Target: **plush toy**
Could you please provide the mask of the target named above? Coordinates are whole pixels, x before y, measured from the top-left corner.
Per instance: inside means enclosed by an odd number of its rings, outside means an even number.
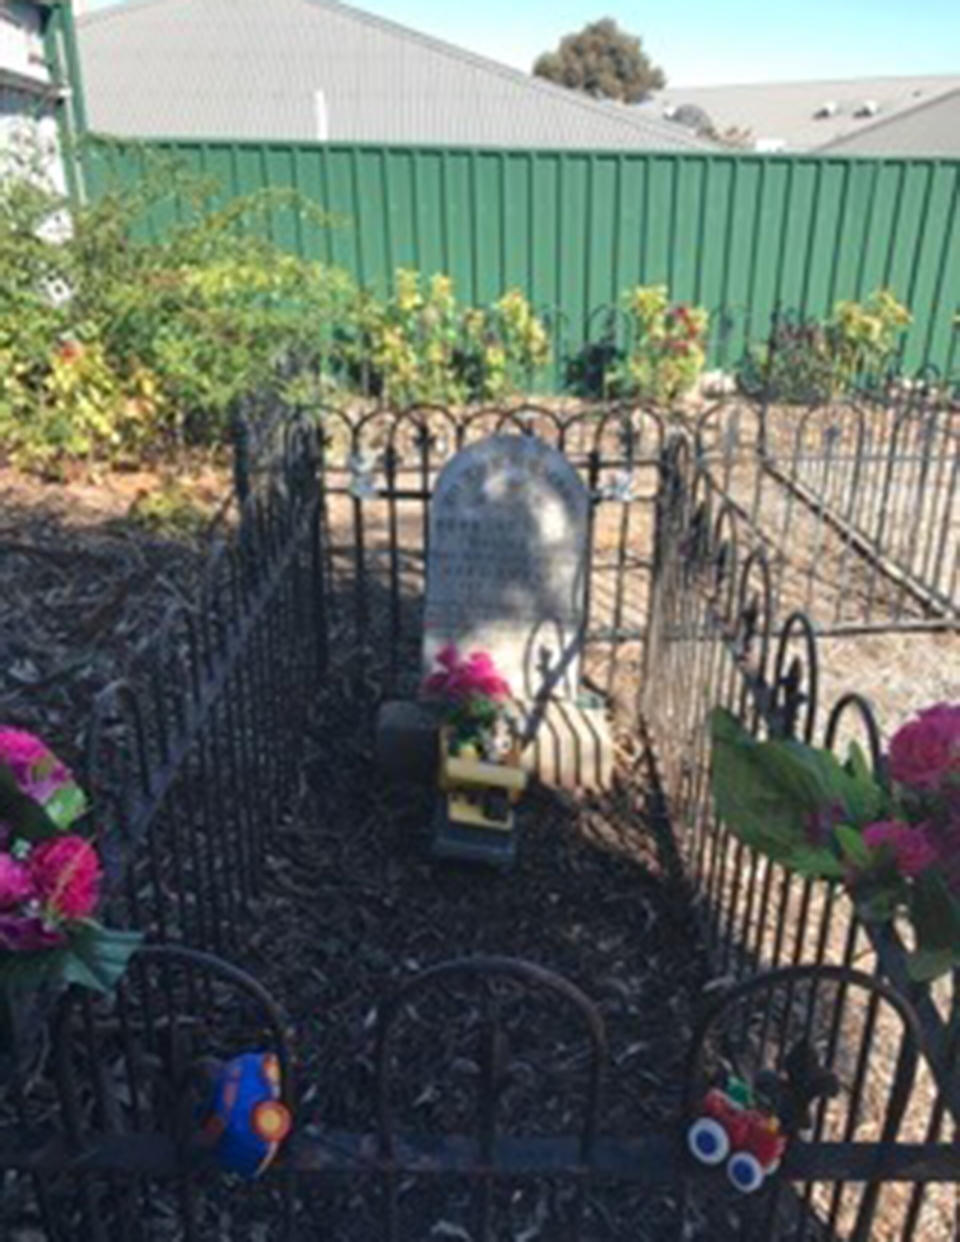
[[[810,1126],[810,1107],[815,1099],[835,1095],[838,1089],[837,1077],[821,1068],[809,1044],[803,1042],[793,1048],[784,1060],[785,1073],[781,1075],[769,1070],[761,1071],[752,1085],[732,1075],[727,1075],[707,1093],[686,1135],[690,1151],[700,1163],[718,1166],[725,1162],[728,1180],[740,1193],[753,1193],[778,1169],[790,1136]]]
[[[273,1053],[257,1052],[244,1054],[219,1065],[213,1077],[212,1094],[203,1127],[204,1145],[211,1148],[221,1166],[247,1180],[253,1180],[262,1174],[273,1160],[293,1126],[290,1112],[280,1099],[281,1079],[279,1063]]]

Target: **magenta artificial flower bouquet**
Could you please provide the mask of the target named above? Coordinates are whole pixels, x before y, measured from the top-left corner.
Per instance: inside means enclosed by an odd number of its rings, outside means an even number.
[[[109,931],[94,918],[101,898],[103,869],[96,847],[75,825],[87,810],[87,800],[72,774],[37,736],[23,730],[0,726],[0,987],[9,993],[52,983],[75,983],[101,992],[114,987],[141,938],[137,933]]]
[[[424,679],[421,689],[423,697],[438,707],[449,734],[452,753],[470,752],[491,762],[504,761],[512,747],[516,731],[506,709],[511,692],[509,685],[496,668],[490,654],[478,650],[463,657],[452,643],[441,649],[436,656],[436,669]]]
[[[865,921],[886,922],[904,912],[912,923],[916,945],[908,960],[912,977],[928,981],[960,964],[960,704],[937,704],[919,712],[893,735],[886,758],[887,781],[874,776],[858,746],[852,744],[844,763],[831,752],[790,739],[756,741],[729,712],[718,709],[712,714],[712,787],[717,811],[732,833],[754,849],[802,875],[843,882]]]

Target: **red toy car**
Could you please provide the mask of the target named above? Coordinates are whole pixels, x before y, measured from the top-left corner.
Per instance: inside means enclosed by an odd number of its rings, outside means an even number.
[[[753,1095],[748,1085],[736,1079],[729,1079],[724,1089],[716,1088],[709,1091],[701,1105],[700,1114],[690,1127],[687,1136],[689,1149],[696,1159],[707,1165],[719,1165],[727,1160],[727,1178],[740,1193],[753,1193],[761,1187],[765,1179],[777,1170],[788,1141],[778,1118],[755,1107]]]

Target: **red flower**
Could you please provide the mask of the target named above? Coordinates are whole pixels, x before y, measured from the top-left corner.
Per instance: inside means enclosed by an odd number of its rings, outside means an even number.
[[[929,835],[929,826],[924,824],[913,826],[901,821],[879,821],[867,826],[863,832],[863,841],[872,848],[889,851],[900,874],[906,877],[915,877],[940,860],[939,850]]]
[[[39,897],[51,914],[66,919],[81,919],[92,914],[97,905],[102,871],[96,851],[90,843],[75,834],[45,840],[30,854],[29,867]]]
[[[895,781],[919,791],[934,792],[941,788],[948,778],[960,777],[960,705],[937,704],[919,713],[917,717],[900,728],[891,740],[889,751],[890,772]]]
[[[61,360],[68,363],[72,363],[82,358],[85,351],[83,344],[75,340],[67,340],[60,343],[56,351]]]

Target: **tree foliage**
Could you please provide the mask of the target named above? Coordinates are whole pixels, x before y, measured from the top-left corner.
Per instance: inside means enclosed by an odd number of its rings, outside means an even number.
[[[665,85],[666,79],[661,68],[653,64],[643,49],[641,40],[620,29],[616,21],[606,18],[586,25],[580,32],[568,35],[562,39],[556,51],[544,53],[535,61],[534,74],[562,86],[585,93],[595,98],[605,97],[633,104]]]

